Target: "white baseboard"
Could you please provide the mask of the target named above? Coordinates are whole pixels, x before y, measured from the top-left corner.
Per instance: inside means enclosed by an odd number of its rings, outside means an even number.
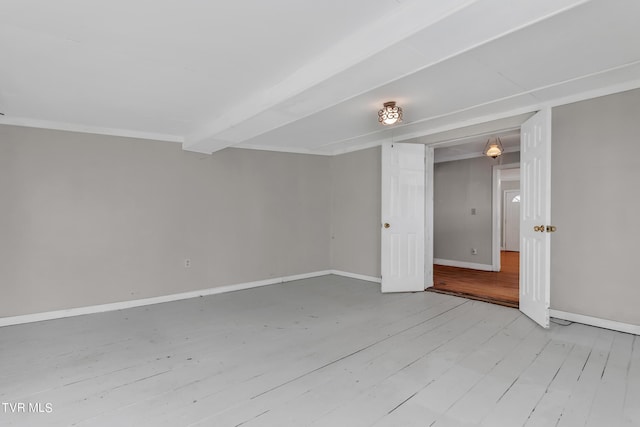
[[[633,334],[640,335],[640,325],[636,325],[610,320],[593,317],[584,315],[565,312],[551,309],[550,312],[550,316],[559,319],[575,322],[607,329]]]
[[[330,274],[338,275],[340,276],[357,279],[367,281],[378,283],[381,283],[381,278],[379,277],[370,276],[359,274],[353,273],[337,270],[330,270]]]
[[[0,318],[0,327],[70,317],[82,315],[99,313],[168,302],[181,300],[242,290],[281,283],[332,274],[330,270],[309,273],[262,280],[206,289],[168,295],[112,303],[45,312],[31,314]]]
[[[478,270],[487,271],[493,271],[493,265],[489,264],[483,264],[466,262],[454,260],[448,260],[444,259],[434,258],[433,263],[437,265],[441,265],[448,266],[463,268]]]
[[[289,282],[293,281],[306,279],[310,278],[323,276],[331,274],[331,270],[324,270],[322,271],[318,271],[314,272],[295,275],[287,276],[280,278],[280,282],[279,283]]]

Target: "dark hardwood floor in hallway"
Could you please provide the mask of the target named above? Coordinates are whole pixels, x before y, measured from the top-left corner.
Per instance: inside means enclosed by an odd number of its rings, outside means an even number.
[[[434,265],[434,286],[428,289],[429,291],[460,296],[517,308],[519,303],[519,252],[502,251],[501,256],[501,272],[491,272],[439,265]]]

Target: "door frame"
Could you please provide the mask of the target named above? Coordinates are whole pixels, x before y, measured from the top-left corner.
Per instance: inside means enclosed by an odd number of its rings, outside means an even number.
[[[500,177],[500,171],[504,169],[513,169],[521,167],[519,162],[515,163],[493,165],[492,176],[492,271],[497,272],[501,271],[501,261],[500,257],[501,245],[500,246],[502,227]],[[522,187],[522,180],[519,185]]]

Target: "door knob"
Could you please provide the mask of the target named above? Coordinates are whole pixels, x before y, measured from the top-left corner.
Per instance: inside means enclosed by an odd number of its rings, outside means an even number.
[[[551,226],[550,225],[546,226],[546,231],[550,233],[556,231],[556,227],[555,226]]]
[[[545,230],[545,229],[544,225],[539,225],[541,226],[534,226],[534,232],[544,232]]]
[[[384,228],[388,229],[386,228],[390,228],[390,224],[388,223],[384,223],[383,227],[384,225]]]

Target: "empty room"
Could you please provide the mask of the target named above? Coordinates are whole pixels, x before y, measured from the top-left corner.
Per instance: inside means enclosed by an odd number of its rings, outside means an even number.
[[[593,0],[390,0],[158,1],[0,0],[0,426],[368,426],[389,427],[640,426],[640,289],[634,252],[640,237],[640,42],[640,2]]]

